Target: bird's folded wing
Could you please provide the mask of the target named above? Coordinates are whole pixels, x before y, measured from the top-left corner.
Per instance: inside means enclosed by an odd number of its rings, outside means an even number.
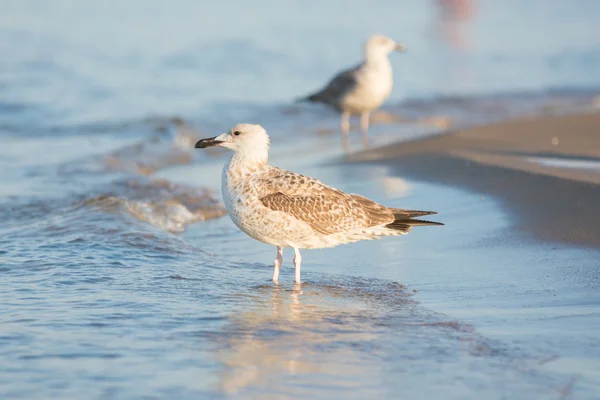
[[[394,219],[392,212],[387,208],[361,196],[347,194],[326,185],[317,180],[287,171],[280,170],[275,174],[257,186],[264,188],[258,194],[262,204],[274,211],[284,212],[308,224],[316,231],[323,234],[329,234],[391,223]]]
[[[336,103],[346,94],[351,91],[356,87],[358,80],[357,72],[360,66],[343,71],[336,75],[327,85],[327,86],[313,96],[315,100],[330,103]]]

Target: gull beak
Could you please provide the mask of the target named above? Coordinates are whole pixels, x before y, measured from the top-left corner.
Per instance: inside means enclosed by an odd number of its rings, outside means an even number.
[[[218,140],[218,135],[217,137],[207,138],[199,140],[195,145],[195,148],[201,148],[201,149],[209,147],[218,146],[223,143],[225,142],[221,140]]]
[[[195,148],[204,148],[218,146],[229,147],[226,145],[232,142],[230,133],[224,133],[216,137],[201,139],[195,144]]]
[[[403,52],[407,51],[407,46],[403,44],[396,44],[394,50],[399,52]]]

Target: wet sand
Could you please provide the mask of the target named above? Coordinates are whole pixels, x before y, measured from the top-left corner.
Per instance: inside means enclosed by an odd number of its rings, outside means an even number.
[[[600,113],[578,115],[526,118],[449,132],[438,136],[368,150],[348,156],[349,161],[372,162],[382,162],[392,167],[394,174],[412,176],[418,179],[474,191],[497,198],[503,207],[511,212],[517,229],[533,233],[536,237],[547,241],[594,247],[600,246],[600,215],[598,208],[600,197]]]
[[[468,323],[484,337],[523,349],[527,348],[546,355],[535,362],[536,370],[547,372],[562,372],[571,378],[553,381],[556,398],[598,398],[598,345],[597,332],[599,324],[598,271],[600,236],[598,207],[600,196],[600,114],[581,114],[566,116],[539,116],[461,129],[422,139],[385,146],[349,155],[352,169],[382,167],[397,179],[413,178],[424,183],[403,199],[403,207],[419,204],[440,212],[436,219],[447,224],[440,231],[415,232],[407,246],[421,258],[429,257],[430,261],[423,264],[411,259],[411,269],[402,270],[402,282],[420,289],[418,298],[423,306]],[[428,235],[427,242],[419,243],[416,235]],[[427,194],[427,185],[433,190]]]

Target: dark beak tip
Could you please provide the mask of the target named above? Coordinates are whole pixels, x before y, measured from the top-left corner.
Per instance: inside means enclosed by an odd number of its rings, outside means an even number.
[[[197,142],[194,147],[197,148],[203,149],[209,147],[216,146],[224,142],[217,140],[214,139],[216,138],[205,138],[207,139],[202,139]]]

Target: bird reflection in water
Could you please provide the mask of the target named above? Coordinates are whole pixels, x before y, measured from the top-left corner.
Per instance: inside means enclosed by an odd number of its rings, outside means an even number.
[[[268,393],[275,397],[285,394],[306,395],[314,392],[315,384],[323,384],[323,390],[340,391],[360,389],[362,393],[371,391],[364,387],[365,377],[372,376],[373,395],[378,394],[379,387],[376,383],[380,368],[373,358],[365,356],[365,348],[371,353],[375,352],[381,329],[373,326],[366,303],[357,299],[349,299],[344,290],[331,286],[319,287],[295,285],[292,289],[268,286],[259,288],[262,292],[252,310],[235,316],[221,337],[222,346],[218,353],[218,358],[224,369],[220,376],[219,389],[227,394],[242,393],[249,394],[246,390],[251,389],[257,398],[265,398],[266,393],[258,394],[261,388],[268,388]]]
[[[471,46],[470,38],[468,34],[467,27],[468,22],[474,17],[476,11],[475,0],[435,0],[438,16],[436,22],[437,33],[440,40],[458,52],[468,50]]]
[[[438,68],[433,79],[441,92],[470,91],[480,86],[472,70],[472,59],[471,54],[475,52],[474,45],[472,39],[471,25],[476,17],[477,9],[475,0],[434,0],[435,10],[435,15],[433,19],[435,43],[439,46],[439,53]]]

